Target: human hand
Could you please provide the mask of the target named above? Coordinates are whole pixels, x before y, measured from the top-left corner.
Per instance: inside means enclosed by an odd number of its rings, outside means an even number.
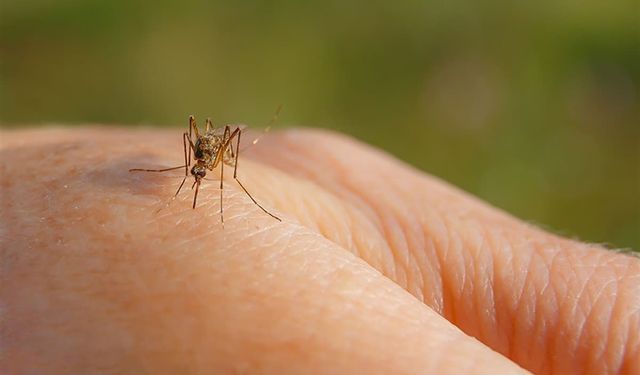
[[[182,162],[182,142],[177,131],[64,129],[7,131],[1,134],[2,211],[0,231],[2,259],[0,372],[7,373],[497,373],[522,372],[515,363],[536,373],[640,373],[640,259],[558,237],[517,220],[434,178],[413,169],[376,150],[338,135],[314,131],[291,130],[270,135],[241,155],[238,175],[256,199],[284,220],[280,223],[259,210],[230,178],[225,182],[225,228],[220,225],[217,182],[205,180],[194,211],[188,189],[165,208],[181,179],[179,170],[176,174],[128,173],[132,167],[171,167]]]

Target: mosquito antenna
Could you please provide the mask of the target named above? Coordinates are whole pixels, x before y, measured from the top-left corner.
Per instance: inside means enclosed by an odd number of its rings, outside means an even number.
[[[263,130],[261,134],[252,141],[252,142],[241,149],[237,150],[240,151],[244,151],[249,148],[255,145],[259,142],[262,137],[270,131],[271,127],[278,119],[283,106],[281,103],[277,108],[273,116],[266,126]]]
[[[281,103],[277,108],[273,116],[266,126],[263,131],[263,133],[268,133],[271,127],[277,120],[283,107]],[[260,138],[260,137],[256,138],[252,142],[253,145],[257,144]]]

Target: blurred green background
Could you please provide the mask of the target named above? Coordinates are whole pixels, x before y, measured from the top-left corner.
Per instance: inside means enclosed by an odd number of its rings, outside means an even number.
[[[0,4],[0,122],[4,127],[52,123],[152,124],[184,127],[187,115],[210,116],[219,122],[242,122],[263,127],[279,104],[285,105],[278,126],[301,125],[337,129],[385,149],[412,164],[449,181],[522,218],[562,234],[619,247],[640,248],[640,15],[636,0],[538,1],[459,0],[445,1],[217,1],[3,0]]]

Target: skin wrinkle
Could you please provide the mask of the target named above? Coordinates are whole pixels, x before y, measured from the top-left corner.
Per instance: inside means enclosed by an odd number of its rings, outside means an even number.
[[[398,241],[394,241],[395,245],[391,245],[393,254],[401,254],[399,261],[404,272],[405,277],[402,284],[410,293],[414,294],[418,291],[413,287],[416,273],[414,268],[418,266],[412,250],[418,248],[411,243],[412,238],[411,233],[406,229],[408,225],[403,225],[403,221],[402,218],[408,216],[401,213],[392,212],[394,214],[386,216],[387,222],[391,223],[393,228],[399,228],[397,229],[390,229],[385,232],[390,233],[398,233],[398,236],[392,236]]]
[[[342,186],[341,195],[347,194],[351,199],[349,201],[356,201],[358,208],[367,207],[368,213],[372,213],[375,221],[386,238],[391,238],[390,235],[396,231],[389,229],[389,224],[394,224],[393,222],[389,223],[385,223],[385,215],[382,215],[376,208],[377,201],[368,198],[353,190],[349,183],[350,173],[340,173],[340,168],[335,167],[330,170],[345,179],[346,183]],[[388,245],[391,249],[390,253],[394,259],[394,270],[393,279],[401,285],[408,287],[407,266],[408,262],[402,257],[398,258],[399,250],[399,245],[394,245],[394,241],[388,240]],[[287,145],[287,149],[292,151],[284,155],[289,163],[291,162],[289,155],[301,154],[304,155],[304,151],[297,143],[293,142]],[[308,164],[302,162],[301,158],[296,158],[294,164]],[[298,169],[302,170],[308,173],[313,173],[314,170],[309,170],[303,167]],[[322,153],[324,158],[330,158],[331,153]],[[340,166],[339,159],[334,159],[334,165]],[[401,253],[409,256],[408,252]],[[319,143],[316,147],[323,147]],[[335,175],[331,175],[332,179],[335,179]],[[315,163],[311,161],[312,166]],[[330,177],[326,175],[322,177]]]
[[[377,220],[381,225],[383,236],[387,241],[392,256],[396,265],[395,272],[393,277],[399,284],[407,289],[410,287],[409,282],[411,273],[409,267],[410,260],[409,259],[410,255],[409,247],[404,229],[398,222],[399,215],[386,215],[381,212],[378,207],[378,201],[366,195],[362,194],[360,198],[363,204],[371,208]],[[345,186],[352,196],[357,194],[347,180]],[[399,232],[398,236],[394,235]]]
[[[344,233],[350,232],[349,227],[339,222],[344,219],[346,215],[344,206],[340,205],[333,205],[337,210],[328,209],[330,210],[324,209],[321,211],[326,214],[326,220],[320,220],[319,229],[320,234],[327,238],[332,239],[334,243],[340,244],[344,247],[352,251],[355,255],[358,255],[358,249],[353,246],[353,242],[351,241],[349,236],[345,236]],[[333,230],[335,226],[342,228],[347,228],[347,230],[339,230],[341,231]]]
[[[485,305],[485,310],[483,314],[478,316],[483,318],[483,322],[480,326],[481,337],[485,338],[486,341],[491,342],[493,347],[498,347],[499,341],[496,334],[497,330],[494,330],[489,327],[498,327],[497,322],[496,305],[494,293],[495,279],[495,262],[492,256],[488,256],[488,251],[491,247],[487,245],[491,237],[485,228],[480,228],[479,236],[481,241],[478,247],[478,253],[485,256],[476,258],[476,262],[480,264],[484,263],[488,275],[488,280],[481,280]],[[481,300],[476,303],[480,306],[483,301]]]
[[[576,352],[580,346],[582,338],[586,331],[586,329],[589,325],[589,316],[594,307],[589,303],[592,301],[582,302],[580,301],[585,300],[589,297],[585,292],[596,271],[596,267],[592,267],[588,277],[582,279],[572,307],[570,315],[579,319],[579,325],[577,331],[577,337],[571,338],[571,343],[574,345],[571,351]],[[581,280],[576,270],[574,274],[575,279]],[[585,312],[585,305],[590,310]]]
[[[548,289],[549,283],[549,277],[548,272],[543,267],[539,272],[544,273],[540,277],[542,284],[539,294],[539,299],[546,302],[537,306],[533,316],[532,331],[532,335],[534,338],[529,346],[531,351],[536,354],[531,357],[536,358],[540,357],[542,358],[547,357],[548,359],[546,348],[548,348],[549,332],[553,331],[557,325],[557,319],[551,317],[557,313],[557,306],[555,292]],[[544,371],[546,363],[540,364],[541,371]]]
[[[466,288],[469,290],[471,303],[468,307],[469,311],[468,318],[470,327],[469,331],[474,330],[475,332],[474,336],[486,338],[484,334],[483,321],[485,301],[484,296],[487,285],[487,276],[484,272],[482,263],[478,262],[479,254],[482,250],[481,246],[475,243],[476,239],[482,240],[475,232],[476,228],[472,226],[469,231],[464,235],[463,239],[464,247],[468,249],[467,261],[470,275],[474,282],[470,283],[471,288]]]
[[[596,339],[595,341],[599,344],[595,346],[597,351],[597,352],[593,354],[593,361],[597,363],[600,358],[607,364],[604,368],[608,371],[619,371],[620,363],[619,358],[611,358],[607,356],[606,348],[614,339],[611,334],[612,329],[611,325],[614,311],[616,307],[617,301],[612,306],[607,301],[603,301],[604,291],[608,286],[614,284],[612,294],[617,295],[617,280],[611,280],[604,285],[597,294],[596,304],[602,305],[606,312],[603,317],[607,322],[602,325],[606,327],[604,336],[605,340],[600,341]]]
[[[406,258],[408,255],[406,251],[399,252],[400,247],[397,243],[398,240],[405,240],[405,238],[401,236],[394,236],[393,234],[397,233],[396,228],[399,228],[394,216],[389,217],[381,214],[377,208],[376,201],[371,200],[365,196],[361,196],[360,199],[364,204],[371,208],[371,212],[374,213],[376,220],[380,225],[381,230],[383,237],[387,239],[387,246],[389,247],[392,258],[395,265],[394,270],[393,279],[402,286],[408,289],[408,271]],[[347,183],[346,188],[351,194],[355,194]],[[403,241],[406,247],[406,242]]]
[[[425,275],[433,274],[442,276],[442,272],[437,272],[443,269],[437,255],[434,247],[432,247],[433,251],[428,251],[427,242],[433,244],[433,241],[426,241],[429,236],[429,226],[426,221],[424,211],[417,211],[415,206],[410,206],[409,210],[413,212],[413,216],[417,218],[416,225],[407,225],[405,227],[413,230],[405,230],[407,238],[418,238],[418,244],[410,247],[409,250],[410,260],[417,271],[417,280],[418,286],[416,291],[422,294],[417,298],[426,303],[433,308],[442,313],[443,309],[443,302],[437,303],[438,300],[443,301],[442,293],[437,291],[442,290],[442,277],[436,277],[436,283],[431,285],[426,284],[425,279]],[[410,224],[412,222],[409,215],[399,216]],[[406,191],[402,194],[409,196],[412,191]],[[397,185],[396,189],[406,189],[401,185]],[[436,290],[427,295],[425,291],[432,291]],[[436,289],[433,287],[440,287]]]
[[[428,263],[425,250],[426,248],[426,242],[424,239],[424,232],[420,233],[421,223],[417,220],[408,220],[409,217],[420,218],[420,213],[410,206],[405,208],[407,212],[401,212],[396,214],[396,216],[402,224],[402,228],[406,228],[403,232],[408,246],[407,250],[409,255],[407,263],[408,273],[411,277],[409,285],[412,286],[410,292],[419,300],[423,302],[425,298],[424,292],[424,275],[428,274],[427,271]],[[409,193],[401,192],[404,195]]]
[[[632,324],[626,324],[623,326],[614,326],[613,323],[617,320],[616,317],[618,314],[620,297],[619,296],[612,308],[611,315],[608,319],[607,325],[606,342],[609,346],[624,348],[632,348],[639,345],[635,345],[630,341],[632,340],[628,332],[640,332],[640,327],[632,327]],[[609,363],[609,370],[620,373],[624,371],[625,363],[624,350],[610,351],[608,352],[604,346],[601,356]],[[630,358],[634,358],[634,354],[629,354]],[[626,321],[628,318],[622,318],[621,321]],[[631,369],[627,369],[627,372],[632,373]]]
[[[530,326],[531,334],[533,337],[528,345],[529,353],[536,353],[535,357],[544,358],[546,343],[544,339],[546,335],[545,329],[547,326],[547,315],[553,315],[554,311],[550,306],[544,296],[544,290],[549,284],[549,276],[548,269],[543,266],[537,268],[537,282],[542,284],[542,288],[538,287],[538,292],[534,291],[537,295],[536,301],[544,301],[544,304],[537,303],[533,306],[533,310],[531,313],[531,322]],[[540,366],[544,368],[544,363]]]
[[[551,346],[547,343],[550,340],[549,333],[555,330],[557,323],[556,319],[549,318],[554,312],[558,311],[558,289],[552,286],[549,275],[553,272],[553,262],[546,273],[540,277],[542,284],[539,294],[541,300],[545,300],[547,303],[539,308],[534,325],[533,337],[537,347],[542,348],[541,350],[536,350],[537,356],[550,358],[552,354],[550,350]],[[548,372],[547,364],[542,364],[541,372]],[[554,256],[552,259],[556,259]]]
[[[522,291],[516,303],[517,308],[514,315],[520,317],[516,320],[514,345],[520,348],[516,352],[521,361],[528,361],[526,357],[526,351],[531,350],[530,345],[529,336],[532,329],[535,325],[536,313],[534,301],[535,295],[535,284],[537,275],[532,271],[539,266],[539,258],[534,256],[528,262],[523,284]]]
[[[469,268],[472,267],[476,262],[465,262],[470,265],[468,266],[467,267],[467,272],[471,274],[473,274],[473,268]],[[487,281],[483,281],[485,280],[481,277],[478,281],[484,285],[489,285],[491,284],[487,284]],[[469,248],[471,249],[480,249],[476,246],[473,246]],[[480,250],[474,250],[473,253],[478,254]],[[485,235],[481,236],[486,239],[486,238],[491,237],[486,235]],[[485,304],[479,303],[481,304],[476,304],[479,306]],[[524,290],[526,289],[521,289]]]
[[[475,337],[482,337],[480,324],[483,304],[477,305],[479,300],[478,296],[482,291],[482,287],[477,283],[485,283],[485,276],[480,271],[481,265],[475,261],[475,254],[478,250],[470,241],[470,231],[457,236],[460,244],[458,248],[460,253],[464,260],[466,278],[465,279],[465,284],[461,285],[461,302],[462,310],[465,314],[460,321],[463,326]]]
[[[467,260],[469,255],[463,251],[462,242],[457,234],[451,227],[452,224],[448,215],[442,215],[443,221],[445,226],[448,240],[447,254],[445,258],[446,262],[444,268],[452,257],[460,259],[460,265],[463,266],[455,270],[459,273],[459,269],[465,270],[459,274],[463,281],[457,283],[453,281],[451,277],[443,277],[443,287],[451,291],[454,298],[450,299],[452,306],[455,306],[454,315],[450,317],[464,326],[467,313],[464,311],[465,305],[456,303],[456,301],[466,301],[466,293],[471,292],[467,286],[474,277],[473,269],[468,267],[474,267]],[[453,276],[453,273],[448,273]]]
[[[362,254],[368,252],[366,247],[359,247],[354,245],[349,238],[351,238],[351,234],[349,230],[346,239],[341,239],[339,236],[346,231],[343,226],[335,224],[336,220],[319,220],[319,216],[313,215],[310,221],[304,223],[308,226],[315,226],[325,237],[350,249],[357,254]],[[338,215],[335,217],[343,217],[348,216],[352,223],[354,219],[351,214],[347,212],[347,208],[351,209],[350,211],[358,215],[359,226],[357,228],[358,232],[362,231],[361,227],[366,224],[371,219],[365,219],[358,209],[356,210],[351,202],[346,202],[342,201],[341,204],[328,204],[333,200],[339,200],[332,193],[318,190],[313,195],[317,198],[311,203],[305,205],[302,211],[309,212],[308,208],[310,207],[315,209],[318,195],[322,196],[327,196],[329,200],[325,206],[334,207],[340,207],[342,215]],[[377,250],[377,254],[392,254],[392,252],[384,249]],[[290,183],[307,183],[294,177],[294,181]],[[331,223],[331,225],[318,226],[316,223]],[[394,262],[380,262],[380,264],[394,264]],[[336,231],[334,227],[341,229]]]
[[[502,285],[515,282],[517,276],[516,263],[512,250],[512,245],[510,241],[504,240],[504,233],[500,232],[494,236],[493,248],[497,250],[496,262],[501,262],[500,272],[498,274],[498,282],[494,285]],[[496,288],[496,304],[500,304],[501,308],[497,308],[497,317],[496,321],[501,325],[499,331],[503,337],[501,349],[503,354],[508,355],[511,359],[513,356],[513,347],[510,343],[511,334],[513,333],[513,329],[510,323],[509,310],[508,306],[512,301],[511,297],[512,291],[508,289],[501,290]]]
[[[640,357],[640,345],[638,345],[638,341],[636,336],[635,341],[635,345],[628,345],[624,346],[634,348],[636,349],[631,349],[630,353],[626,357],[622,365],[621,371],[625,373],[638,373],[638,370],[640,370],[640,366],[637,362],[634,364],[632,359]],[[640,324],[637,324],[632,328],[632,332],[638,332],[640,329]],[[628,340],[631,340],[631,337],[626,333],[624,334],[627,336],[625,341],[628,343]],[[619,356],[623,356],[622,352]]]
[[[421,300],[424,304],[427,299],[432,300],[432,308],[442,316],[444,308],[444,299],[441,292],[435,292],[442,290],[442,279],[436,276],[443,273],[440,267],[440,262],[436,260],[434,263],[431,259],[438,258],[434,255],[435,251],[435,244],[432,238],[427,238],[426,231],[422,230],[425,237],[425,262],[428,262],[430,268],[434,272],[427,272],[429,281],[424,275],[421,275],[423,296]]]
[[[449,246],[448,235],[440,236],[436,234],[439,232],[447,233],[445,224],[441,217],[435,217],[431,220],[423,219],[421,222],[421,228],[424,236],[429,239],[428,243],[432,246],[424,249],[431,262],[429,262],[435,269],[433,273],[429,274],[432,285],[424,285],[424,291],[430,291],[430,295],[425,295],[423,302],[432,301],[431,307],[437,312],[445,317],[449,314],[452,316],[456,315],[454,311],[449,312],[450,302],[453,298],[446,298],[448,293],[450,297],[452,291],[447,288],[443,278],[444,273],[444,259],[448,256]],[[440,251],[437,251],[438,245],[437,241],[442,241],[443,239],[447,241],[443,245],[441,242],[439,247]],[[425,225],[428,222],[432,222],[430,226]],[[463,272],[462,276],[464,279],[465,275]],[[457,268],[452,268],[452,272],[456,269]]]
[[[427,267],[430,263],[426,261],[426,254],[425,250],[426,246],[425,235],[421,230],[422,225],[419,219],[422,216],[420,211],[414,209],[415,205],[395,205],[387,203],[393,210],[391,215],[400,225],[402,236],[404,240],[402,249],[403,255],[406,250],[406,257],[401,258],[404,261],[403,265],[406,269],[407,273],[410,277],[407,286],[412,294],[416,295],[419,300],[423,301],[425,297],[422,291],[426,289],[424,286],[424,275],[427,275]],[[394,191],[401,196],[410,197],[414,191],[405,189],[393,181],[388,184],[390,184]],[[412,220],[409,218],[419,218]],[[351,189],[355,190],[356,186]]]
[[[494,327],[505,327],[505,319],[502,308],[501,301],[504,297],[504,293],[500,289],[495,287],[503,280],[510,280],[510,278],[502,276],[503,270],[510,270],[510,267],[503,267],[504,264],[511,264],[512,256],[511,252],[506,252],[503,250],[497,253],[497,255],[488,259],[491,264],[492,277],[490,282],[487,286],[490,288],[491,298],[491,304],[490,306],[492,314],[490,318]],[[487,252],[491,253],[490,249],[499,249],[499,243],[498,239],[504,236],[500,232],[493,234],[489,232],[487,227],[480,226]],[[493,333],[495,342],[494,347],[501,348],[503,355],[510,355],[511,350],[508,338],[503,329],[496,329]]]
[[[426,251],[414,253],[414,259],[416,259],[416,263],[417,271],[414,272],[415,281],[414,283],[416,290],[412,293],[419,301],[424,303],[426,292],[426,286],[425,275],[429,274],[427,271],[428,263],[429,265]],[[426,250],[427,246],[427,241],[424,235],[420,238],[422,244],[421,248]],[[420,230],[415,232],[420,233]]]
[[[363,232],[364,227],[371,225],[370,220],[353,207],[352,203],[342,201],[330,192],[326,192],[323,190],[316,190],[315,184],[301,181],[297,178],[287,176],[282,178],[290,179],[290,184],[300,183],[309,185],[309,187],[314,189],[313,194],[309,194],[316,198],[312,201],[307,201],[306,195],[300,196],[295,193],[289,196],[296,202],[303,202],[300,210],[309,216],[309,220],[305,220],[304,224],[309,227],[317,229],[320,232],[327,238],[351,250],[356,254],[372,253],[367,246],[356,246],[353,242],[346,240],[352,236],[351,232],[359,233]],[[313,213],[318,212],[319,203],[324,200],[323,207],[334,207],[340,210],[340,215],[332,215],[336,218],[344,218],[353,224],[355,219],[358,221],[358,225],[351,224],[347,239],[341,236],[345,229],[345,226],[336,224],[336,220],[320,220],[324,217]],[[393,253],[385,247],[377,250],[377,254],[387,254],[387,256]],[[376,264],[387,268],[387,264],[395,265],[395,262],[380,261]],[[333,211],[322,210],[319,212],[333,212]],[[359,217],[357,219],[353,218],[355,214]],[[383,240],[378,242],[385,245]],[[376,233],[376,231],[369,231],[369,233]],[[298,198],[302,196],[302,200]]]
[[[353,252],[356,257],[361,258],[360,248],[356,246],[354,241],[353,234],[356,230],[353,224],[353,220],[350,214],[344,211],[344,206],[343,209],[343,219],[345,223],[343,226],[347,228],[346,233],[346,238],[342,242],[349,244],[347,249],[353,249]],[[340,242],[336,243],[339,244]]]
[[[607,281],[596,291],[592,310],[587,318],[596,320],[597,324],[605,328],[603,336],[605,340],[599,340],[596,338],[592,341],[596,352],[592,354],[593,362],[598,363],[598,359],[604,359],[604,363],[608,364],[605,368],[612,369],[620,366],[614,364],[615,358],[607,358],[606,352],[606,348],[614,339],[611,335],[611,326],[612,320],[617,303],[617,296],[619,288],[619,279],[614,275],[610,275],[614,277]],[[605,290],[609,290],[608,295],[616,296],[613,302],[604,300],[605,294]],[[609,258],[604,265],[609,265],[613,259]],[[611,273],[601,265],[602,272]]]
[[[566,272],[562,272],[563,267],[560,263],[560,253],[555,253],[550,257],[549,264],[549,271],[545,281],[552,284],[551,275],[555,275],[556,280],[561,279],[550,289],[554,291],[555,298],[555,310],[550,311],[557,311],[559,315],[566,310],[566,306],[572,302],[568,297],[568,292],[569,278],[565,276]],[[545,338],[544,342],[546,347],[547,358],[553,358],[554,353],[556,353],[559,346],[564,347],[562,341],[563,336],[553,337],[550,333],[557,332],[561,332],[563,328],[557,318],[549,325],[549,329],[545,334]],[[549,361],[550,362],[541,368],[549,373],[554,373],[554,365],[555,361]],[[547,305],[549,309],[553,309],[554,306]],[[554,317],[557,315],[549,314],[550,317]],[[549,321],[549,316],[546,321]]]
[[[556,353],[581,353],[581,336],[589,326],[590,321],[588,317],[588,311],[584,311],[583,307],[590,303],[587,297],[584,293],[591,278],[587,278],[580,286],[584,292],[577,295],[573,294],[574,298],[571,298],[572,294],[567,294],[568,298],[564,298],[565,303],[561,306],[560,310],[561,314],[570,314],[573,318],[572,324],[577,324],[578,330],[569,330],[567,334],[556,337],[555,342]],[[559,252],[554,256],[562,270],[566,269],[567,264],[571,264],[574,262],[565,254]],[[580,275],[574,272],[571,277],[565,281],[569,286],[582,279]],[[573,362],[574,366],[583,366],[585,362],[576,357]],[[559,326],[564,333],[571,327],[569,326]],[[556,288],[564,284],[555,282]],[[567,367],[570,363],[566,363]],[[557,275],[562,273],[555,273]]]
[[[550,282],[557,288],[559,286],[552,283],[549,276],[549,264],[553,263],[555,259],[559,259],[560,253],[551,249],[543,252],[536,251],[536,245],[531,245],[532,249],[530,262],[527,273],[529,275],[534,275],[535,279],[532,277],[525,277],[526,283],[523,288],[534,290],[540,290]],[[549,300],[542,298],[535,298],[532,307],[531,316],[533,320],[529,330],[535,331],[535,327],[542,326],[548,326],[548,323],[557,312],[549,303]],[[563,343],[561,347],[555,346],[551,353],[562,353],[564,350],[564,346],[568,345],[566,336],[559,334],[556,339],[556,343]],[[544,339],[547,333],[553,331],[548,331],[541,335],[544,338],[540,341],[543,347],[547,347],[551,344]],[[521,331],[523,337],[522,342],[531,345],[527,338],[527,329]],[[527,351],[523,351],[520,356],[526,361],[531,361],[530,357],[527,355]],[[552,325],[549,329],[557,332],[558,326],[556,321]],[[550,366],[551,372],[558,372],[562,373],[563,370],[554,369]],[[536,365],[543,369],[547,363],[540,363]],[[535,351],[542,354],[532,346],[529,350]],[[567,302],[567,296],[565,295],[561,299]],[[545,356],[545,358],[552,358],[552,356]],[[516,312],[516,316],[521,315]],[[526,296],[523,300],[527,300]]]
[[[514,257],[512,265],[514,272],[510,273],[508,278],[503,277],[499,280],[508,280],[512,285],[511,290],[505,299],[507,303],[505,306],[505,310],[508,315],[516,315],[519,319],[507,319],[508,322],[512,322],[508,326],[508,334],[512,339],[509,345],[512,348],[505,348],[501,349],[502,353],[507,352],[514,356],[519,356],[518,352],[514,350],[518,345],[525,344],[519,341],[519,336],[526,331],[520,330],[520,326],[531,323],[531,317],[529,313],[530,307],[527,303],[523,303],[530,295],[530,290],[528,284],[530,286],[532,270],[536,262],[535,258],[532,253],[522,252],[529,255],[525,257]],[[496,247],[498,249],[507,248],[509,252],[514,244],[506,237],[502,237],[499,243]],[[501,257],[504,252],[503,250],[494,256]],[[524,242],[522,246],[529,246]]]
[[[433,239],[438,240],[433,240],[437,248],[434,253],[438,264],[438,269],[446,269],[447,261],[451,255],[451,237],[452,232],[448,231],[447,224],[444,216],[440,216],[435,222],[432,227],[426,227],[426,223],[422,225],[426,235]],[[458,321],[458,315],[456,309],[456,305],[452,302],[456,300],[455,291],[445,278],[447,273],[441,273],[439,286],[441,286],[443,298],[442,309],[438,312],[448,319],[454,321]],[[444,235],[438,236],[435,230],[436,224],[442,224],[442,231]],[[448,274],[453,275],[459,268],[453,266],[452,272]],[[466,273],[462,274],[464,284]]]
[[[356,220],[351,213],[347,212],[348,227],[350,233],[351,245],[355,250],[357,255],[362,258],[370,258],[374,259],[375,264],[382,266],[383,262],[379,259],[375,259],[375,254],[369,251],[369,247],[364,241],[364,240],[359,233],[357,227]]]
[[[322,169],[312,169],[306,168],[309,162],[313,163],[313,161],[306,161],[301,158],[299,154],[304,154],[304,149],[301,149],[296,143],[290,144],[285,147],[289,152],[262,154],[260,152],[260,148],[251,150],[254,154],[258,155],[259,160],[268,156],[272,156],[276,155],[287,162],[286,163],[292,167],[285,169],[285,172],[294,170],[305,171],[307,179],[306,179],[310,184],[323,178],[328,178],[335,179],[332,172],[336,172],[334,168]],[[355,203],[352,202],[352,204],[361,206],[361,208],[367,206],[358,202],[360,198],[359,196],[354,196]],[[329,193],[333,193],[337,196],[341,195],[334,192],[329,191]],[[250,153],[248,157],[252,157]]]
[[[477,292],[473,293],[475,304],[474,302],[476,312],[475,316],[476,320],[475,324],[481,337],[487,342],[491,343],[494,348],[497,342],[492,327],[496,327],[494,306],[493,285],[494,275],[492,271],[493,265],[493,258],[486,251],[487,237],[480,228],[477,232],[475,227],[469,234],[470,240],[474,242],[472,246],[471,257],[477,271],[478,279],[476,286]],[[476,241],[479,241],[476,245]]]
[[[348,227],[351,234],[353,250],[356,254],[370,260],[370,263],[375,264],[377,268],[388,274],[395,271],[395,262],[389,261],[391,252],[388,248],[385,241],[377,234],[373,235],[374,242],[366,237],[372,238],[366,233],[377,233],[370,229],[374,224],[368,220],[357,210],[351,210],[344,213],[349,223]],[[350,203],[343,203],[343,209],[349,207]]]
[[[392,262],[386,262],[382,260],[381,252],[376,253],[375,251],[371,251],[371,247],[368,243],[366,238],[367,236],[362,234],[358,228],[354,214],[347,212],[346,217],[348,221],[349,235],[351,245],[352,245],[357,256],[363,259],[371,259],[373,263],[377,265],[375,268],[380,270],[382,274],[388,274],[389,270],[385,263],[394,263]],[[365,222],[365,225],[371,225],[371,222]]]
[[[625,288],[626,292],[618,293],[614,308],[614,312],[609,322],[610,326],[608,331],[611,343],[611,336],[615,333],[619,333],[615,336],[617,341],[620,341],[624,348],[632,348],[631,351],[637,354],[640,350],[640,339],[639,335],[629,335],[629,332],[640,332],[640,299],[639,295],[631,296],[628,295],[629,288]],[[621,358],[617,359],[622,369],[632,373],[640,371],[640,364],[637,360],[634,367],[631,358],[640,358],[640,356],[631,354],[624,357],[624,353],[620,351],[614,354]],[[640,267],[636,266],[635,277],[629,278],[626,277],[631,270],[629,265],[627,265],[623,276],[619,279],[633,286],[637,289],[637,281],[640,277]],[[611,328],[611,324],[615,321],[622,321],[627,322],[627,327],[623,327],[619,325]],[[627,304],[631,304],[632,306],[625,308],[620,305],[624,302]],[[624,315],[626,311],[627,316],[617,319],[620,314]],[[619,281],[619,290],[622,290],[621,286]],[[620,312],[615,310],[621,310]]]
[[[462,260],[464,279],[464,283],[458,284],[459,294],[457,301],[463,302],[458,304],[460,313],[458,317],[459,324],[474,337],[479,337],[478,327],[476,318],[478,313],[477,306],[473,301],[475,298],[474,290],[471,286],[477,281],[480,280],[473,257],[471,253],[474,249],[466,244],[466,234],[454,233],[451,238],[454,240],[450,241],[455,244],[454,248],[457,254]],[[451,279],[451,284],[455,283],[455,279]],[[453,224],[449,221],[448,228]],[[450,220],[450,217],[446,217],[446,220]]]

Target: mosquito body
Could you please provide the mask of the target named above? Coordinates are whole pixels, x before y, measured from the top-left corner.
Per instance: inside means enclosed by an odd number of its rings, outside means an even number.
[[[208,171],[212,171],[220,165],[220,196],[221,206],[220,211],[222,224],[224,224],[224,214],[222,202],[223,197],[224,165],[233,167],[233,178],[247,195],[262,211],[281,222],[281,219],[268,211],[257,202],[237,177],[238,160],[242,130],[240,126],[227,125],[223,128],[215,128],[209,119],[207,119],[204,133],[200,133],[194,117],[189,116],[189,131],[183,133],[184,165],[163,169],[130,169],[130,172],[138,171],[147,172],[165,172],[184,168],[185,175],[175,194],[174,199],[179,194],[187,179],[191,175],[195,179],[191,189],[195,188],[192,208],[195,209],[200,185]]]

